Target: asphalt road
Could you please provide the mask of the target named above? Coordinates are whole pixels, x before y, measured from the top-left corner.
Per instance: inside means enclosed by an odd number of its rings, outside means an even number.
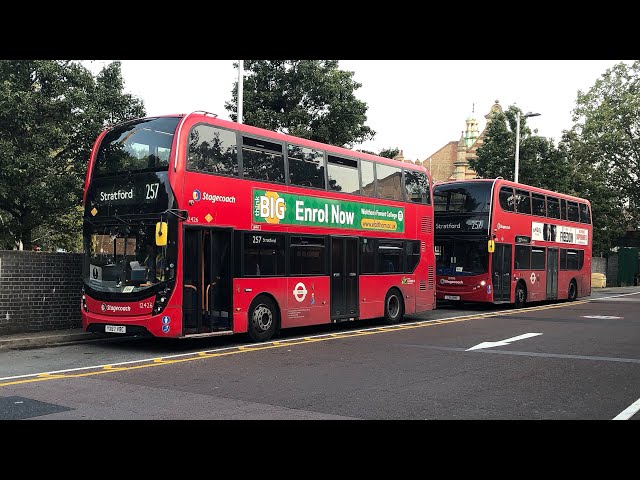
[[[640,419],[640,288],[594,290],[592,297],[571,303],[541,304],[522,309],[499,307],[478,307],[461,310],[440,304],[437,310],[407,319],[404,323],[391,327],[375,321],[290,330],[275,341],[256,345],[234,337],[164,342],[142,339],[116,339],[40,348],[0,350],[0,419],[81,419],[98,420],[157,419],[396,420],[583,420]]]

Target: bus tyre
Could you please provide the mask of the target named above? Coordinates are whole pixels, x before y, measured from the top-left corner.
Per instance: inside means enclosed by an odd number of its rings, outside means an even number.
[[[404,314],[404,304],[401,292],[395,288],[391,288],[387,294],[385,299],[384,314],[384,319],[387,324],[397,324],[402,318]]]
[[[577,285],[575,281],[576,280],[571,280],[568,291],[568,300],[571,301],[575,301],[577,298]]]
[[[519,282],[516,287],[515,292],[515,301],[514,303],[516,308],[523,308],[526,304],[526,294],[527,296],[526,288],[522,282]]]
[[[263,342],[272,338],[276,330],[278,323],[278,312],[274,303],[270,298],[264,295],[260,295],[254,299],[249,308],[248,327],[248,334],[251,340],[255,342]]]

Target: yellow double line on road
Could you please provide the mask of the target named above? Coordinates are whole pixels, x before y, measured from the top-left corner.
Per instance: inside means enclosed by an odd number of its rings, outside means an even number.
[[[76,369],[11,377],[0,380],[0,387],[61,379],[80,378],[117,372],[130,371],[145,368],[162,366],[198,360],[273,349],[289,347],[311,343],[343,339],[347,338],[391,332],[481,319],[556,308],[560,308],[587,303],[591,300],[578,301],[508,310],[441,319],[429,320],[377,327],[298,338],[273,341],[262,344],[242,345],[230,349],[203,351],[164,357],[160,357],[136,361]]]

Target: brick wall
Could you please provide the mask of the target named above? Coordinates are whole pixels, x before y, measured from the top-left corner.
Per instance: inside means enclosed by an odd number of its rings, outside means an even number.
[[[82,281],[81,275],[82,255],[71,253],[51,253],[27,251],[0,250],[0,335],[35,331],[69,329],[81,327],[80,304]]]

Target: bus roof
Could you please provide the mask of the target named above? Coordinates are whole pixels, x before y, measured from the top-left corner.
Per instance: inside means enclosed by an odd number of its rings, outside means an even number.
[[[500,186],[509,186],[530,191],[530,192],[554,196],[565,199],[590,204],[588,199],[550,190],[526,184],[518,183],[499,177],[491,179],[480,178],[461,180],[451,180],[436,182],[433,187],[434,191],[438,186],[451,184],[472,182],[477,183],[491,183],[496,182]]]
[[[152,118],[175,117],[200,117],[209,124],[236,130],[246,133],[295,144],[312,148],[321,149],[331,153],[359,158],[389,165],[423,172],[427,172],[426,167],[410,162],[405,162],[367,153],[302,138],[258,127],[218,118],[216,114],[203,111],[196,111],[188,114],[183,113],[149,116],[130,120],[109,126],[109,129],[121,124],[139,121]]]

